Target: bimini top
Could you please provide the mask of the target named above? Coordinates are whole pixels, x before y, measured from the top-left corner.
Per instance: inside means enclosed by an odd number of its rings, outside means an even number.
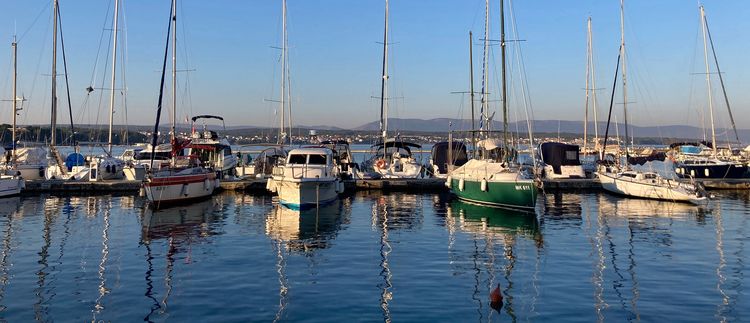
[[[320,142],[320,145],[349,145],[349,142],[345,140],[341,139],[337,140],[327,140]]]
[[[402,148],[407,150],[411,150],[408,148],[421,148],[422,146],[418,144],[409,142],[402,141],[398,141],[394,139],[389,139],[384,142],[379,142],[371,146],[374,147],[381,147],[385,146],[398,148]]]
[[[545,164],[553,166],[555,168],[561,166],[576,166],[581,165],[579,158],[579,151],[580,149],[578,145],[567,144],[555,142],[546,142],[541,144],[539,148],[542,160]]]
[[[204,118],[207,119],[217,119],[223,121],[224,121],[223,117],[219,116],[209,115],[200,115],[192,117],[192,122],[194,122],[198,119]]]

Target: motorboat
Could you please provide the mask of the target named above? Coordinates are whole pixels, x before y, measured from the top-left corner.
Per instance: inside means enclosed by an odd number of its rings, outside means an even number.
[[[195,125],[196,121],[203,119],[214,119],[221,120],[224,126],[224,120],[221,116],[207,115],[199,115],[192,118],[192,125],[191,142],[187,147],[189,155],[197,156],[204,165],[211,167],[217,172],[220,178],[231,177],[235,176],[235,168],[238,163],[238,157],[232,153],[232,148],[227,138],[219,136],[217,132],[208,129],[206,124],[204,123],[202,131],[197,131]]]
[[[332,150],[325,148],[298,148],[290,151],[284,164],[274,168],[272,177],[267,181],[267,189],[273,193],[278,194],[279,203],[293,209],[304,209],[318,206],[336,200],[339,193],[343,193],[344,185],[340,178],[338,169],[334,163]]]
[[[542,162],[543,170],[543,178],[548,179],[562,179],[585,178],[585,172],[580,160],[580,147],[577,145],[568,144],[557,142],[546,142],[539,145],[539,157]]]

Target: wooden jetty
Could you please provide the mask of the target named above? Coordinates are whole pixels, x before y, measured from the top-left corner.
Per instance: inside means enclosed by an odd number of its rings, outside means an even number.
[[[741,179],[695,179],[696,181],[701,183],[708,189],[720,189],[724,190],[745,189],[750,189],[750,179],[745,178]]]
[[[345,182],[348,190],[352,188],[355,190],[372,190],[395,191],[411,191],[430,192],[447,191],[448,189],[445,184],[446,179],[436,178],[414,178],[412,179],[360,179],[348,181],[349,183]]]
[[[79,181],[57,180],[26,180],[24,192],[59,192],[70,193],[117,192],[132,192],[137,193],[141,187],[141,181],[119,180],[97,181]]]
[[[588,178],[581,178],[579,179],[546,179],[542,181],[544,190],[575,190],[596,189],[601,189],[601,184],[598,179]]]
[[[225,190],[242,191],[265,191],[266,187],[267,179],[262,178],[258,179],[250,179],[228,180],[221,180],[220,185],[221,189]]]

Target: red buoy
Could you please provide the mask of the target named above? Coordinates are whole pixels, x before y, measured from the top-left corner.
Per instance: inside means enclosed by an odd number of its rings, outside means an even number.
[[[503,305],[503,299],[502,294],[500,288],[500,284],[498,283],[496,288],[491,291],[490,296],[490,307],[494,309],[499,312],[500,312],[501,309]]]

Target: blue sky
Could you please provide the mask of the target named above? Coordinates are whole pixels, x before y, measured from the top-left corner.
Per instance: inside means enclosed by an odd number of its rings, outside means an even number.
[[[278,50],[271,48],[280,44],[281,1],[267,0],[179,0],[178,68],[193,71],[179,74],[178,116],[213,113],[225,116],[229,125],[276,125],[276,104],[264,101],[279,96]],[[294,124],[352,127],[377,120],[379,87],[384,0],[287,0]],[[393,98],[392,117],[429,119],[439,117],[468,118],[468,103],[462,95],[449,92],[468,90],[468,30],[475,32],[475,87],[479,90],[484,8],[484,0],[391,0],[391,34],[390,91]],[[517,1],[513,4],[519,32],[523,54],[535,119],[583,120],[587,16],[593,17],[597,77],[600,99],[600,113],[604,114],[609,96],[619,42],[619,0],[571,0]],[[703,58],[697,2],[680,0],[632,0],[626,2],[626,35],[632,123],[643,125],[674,124],[699,124],[705,102],[705,82],[703,72]],[[19,34],[19,93],[27,97],[20,121],[27,124],[49,123],[49,82],[51,51],[51,0],[8,0],[0,2],[0,98],[10,99],[11,41],[14,33]],[[105,124],[108,96],[86,98],[85,88],[109,83],[104,64],[108,61],[109,33],[112,0],[60,0],[75,122]],[[121,38],[127,38],[126,67],[128,124],[152,124],[154,119],[169,0],[122,0],[124,7]],[[747,91],[750,68],[745,55],[750,51],[750,1],[713,0],[704,2],[728,91],[740,128],[750,128],[750,122],[743,117],[750,103]],[[492,0],[492,39],[498,39],[498,0]],[[9,123],[10,102],[0,103],[0,122]],[[727,125],[725,106],[717,103],[717,124]],[[116,123],[124,123],[122,97],[118,96]],[[495,79],[497,52],[489,72]],[[61,113],[60,123],[68,123]],[[491,93],[498,82],[492,81]]]

